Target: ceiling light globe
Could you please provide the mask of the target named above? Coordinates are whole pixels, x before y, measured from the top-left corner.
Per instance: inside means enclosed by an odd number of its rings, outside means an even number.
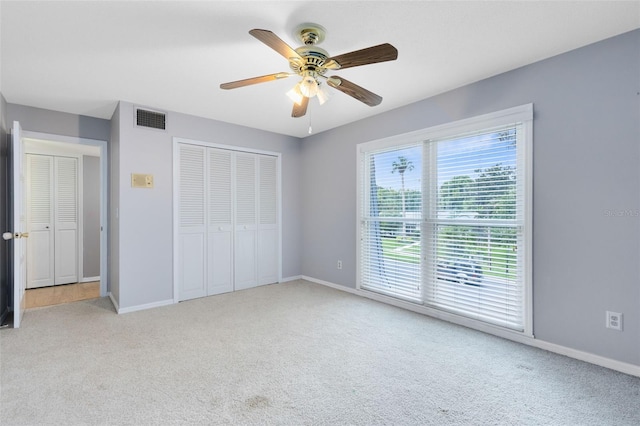
[[[315,96],[318,92],[318,84],[316,80],[311,76],[305,76],[300,84],[300,90],[304,96],[310,98]]]
[[[301,85],[302,84],[298,83],[290,90],[285,94],[292,100],[292,101],[298,105],[300,105],[302,101],[303,97],[303,95],[301,92]]]
[[[325,84],[319,84],[319,89],[317,93],[317,97],[320,105],[322,105],[325,103],[329,100],[330,94],[328,90],[327,89],[327,85]]]

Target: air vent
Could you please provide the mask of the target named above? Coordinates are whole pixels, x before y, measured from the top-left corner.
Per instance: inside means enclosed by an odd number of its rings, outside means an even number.
[[[142,127],[164,130],[166,129],[166,115],[165,113],[137,108],[136,109],[136,125]]]

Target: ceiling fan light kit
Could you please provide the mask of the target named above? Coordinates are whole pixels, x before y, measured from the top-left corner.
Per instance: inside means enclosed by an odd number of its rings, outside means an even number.
[[[285,94],[296,104],[300,105],[304,96],[301,91],[300,88],[300,84],[298,83],[290,90]]]
[[[294,103],[291,117],[303,117],[306,113],[309,99],[316,96],[321,106],[329,99],[328,86],[334,88],[370,106],[378,105],[382,101],[382,97],[338,76],[324,76],[328,71],[332,71],[375,63],[396,60],[398,54],[397,49],[388,43],[382,44],[332,57],[323,49],[315,46],[326,38],[326,30],[318,24],[306,23],[295,27],[294,36],[304,45],[295,49],[291,47],[271,31],[260,29],[252,29],[249,33],[287,59],[292,73],[283,72],[220,84],[221,89],[231,89],[281,79],[297,74],[302,79],[286,94]]]
[[[310,98],[316,96],[318,92],[319,86],[316,73],[312,71],[306,71],[303,75],[302,81],[300,83],[300,89],[303,95]]]

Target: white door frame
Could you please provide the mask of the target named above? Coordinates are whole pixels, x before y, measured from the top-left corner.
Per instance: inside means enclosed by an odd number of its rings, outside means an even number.
[[[60,148],[57,149],[53,146],[59,143],[68,144],[74,144],[73,151],[81,153],[84,145],[88,151],[94,151],[89,147],[98,147],[100,160],[100,222],[101,226],[100,239],[100,293],[101,297],[107,296],[108,269],[107,261],[108,249],[108,235],[109,237],[107,216],[108,206],[108,145],[107,141],[103,140],[66,136],[37,132],[23,131],[22,138],[31,142],[41,142],[46,146],[47,142],[52,148],[50,154],[57,152],[60,156]],[[40,148],[39,153],[45,153],[47,152]],[[83,277],[79,277],[80,282]]]
[[[178,162],[179,154],[179,144],[187,144],[212,148],[216,148],[239,152],[267,155],[277,157],[279,174],[277,176],[278,220],[279,227],[278,236],[278,282],[282,282],[282,231],[283,227],[282,220],[282,166],[281,162],[282,154],[278,152],[255,149],[231,145],[220,144],[177,137],[173,137],[173,245],[173,299],[174,303],[179,303],[179,247],[179,197],[179,178],[178,174],[179,166]]]
[[[13,328],[20,328],[25,308],[26,272],[26,243],[25,239],[28,235],[24,213],[24,203],[25,199],[23,174],[24,162],[22,130],[19,121],[14,121],[12,126],[10,142],[11,146],[11,193],[13,211],[12,215],[11,232],[3,234],[3,238],[12,238],[13,262],[12,268],[13,280],[11,284],[13,288]]]

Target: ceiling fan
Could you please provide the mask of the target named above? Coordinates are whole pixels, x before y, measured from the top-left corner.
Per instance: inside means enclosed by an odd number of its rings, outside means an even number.
[[[294,101],[292,117],[301,117],[306,114],[308,103],[311,97],[317,96],[321,105],[327,98],[326,85],[338,90],[370,106],[375,106],[381,103],[382,97],[339,76],[324,76],[327,72],[375,63],[389,61],[397,59],[398,52],[396,48],[390,44],[386,43],[332,57],[323,49],[315,46],[325,40],[326,30],[318,24],[306,23],[296,27],[294,34],[304,45],[294,49],[272,32],[264,29],[251,29],[249,33],[287,59],[293,72],[283,72],[245,79],[221,84],[220,89],[233,89],[250,85],[277,80],[297,75],[303,78],[292,90],[287,93]]]

